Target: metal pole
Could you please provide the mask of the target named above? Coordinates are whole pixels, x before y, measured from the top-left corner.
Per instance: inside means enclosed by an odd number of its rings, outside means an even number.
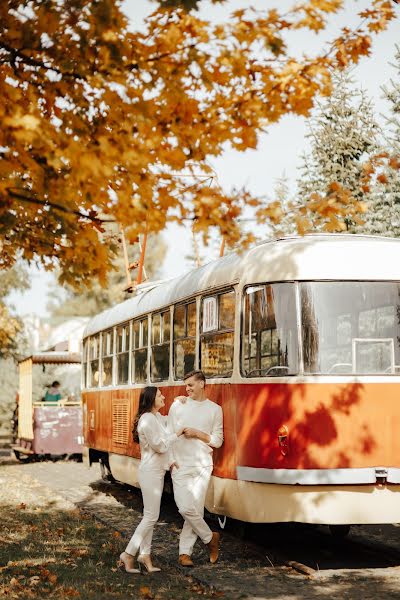
[[[137,285],[141,283],[142,283],[142,279],[144,270],[144,260],[146,249],[147,238],[147,234],[146,232],[143,236],[143,245],[142,243],[140,258],[138,268],[138,273],[136,283]]]

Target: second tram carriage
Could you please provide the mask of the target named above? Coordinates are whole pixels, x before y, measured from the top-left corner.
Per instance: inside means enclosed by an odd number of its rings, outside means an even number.
[[[84,336],[83,388],[84,434],[90,462],[100,460],[118,480],[138,486],[139,446],[132,441],[131,428],[141,387],[152,383],[162,388],[168,408],[175,396],[186,392],[182,378],[189,370],[201,368],[207,377],[207,396],[222,406],[224,415],[224,446],[215,452],[214,470],[205,506],[212,513],[250,522],[274,522],[293,521],[324,524],[399,523],[400,519],[400,240],[340,234],[287,238],[264,243],[240,255],[233,254],[194,270],[184,276],[143,290],[140,294],[100,314],[88,324]]]
[[[82,409],[80,401],[70,397],[60,401],[50,402],[35,401],[33,389],[37,374],[36,368],[44,368],[48,366],[63,366],[69,369],[69,379],[72,385],[75,380],[75,374],[79,375],[81,357],[79,353],[64,351],[38,352],[23,359],[19,363],[19,388],[17,404],[15,427],[15,438],[12,448],[17,459],[21,461],[27,461],[44,455],[67,456],[74,455],[81,458],[83,445],[82,424]]]

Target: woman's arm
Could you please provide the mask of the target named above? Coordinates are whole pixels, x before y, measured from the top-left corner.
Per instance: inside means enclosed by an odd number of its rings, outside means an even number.
[[[163,432],[155,416],[149,414],[149,416],[145,415],[142,416],[140,426],[140,434],[144,435],[150,447],[156,452],[161,454],[167,452],[172,444],[176,441],[178,434]]]

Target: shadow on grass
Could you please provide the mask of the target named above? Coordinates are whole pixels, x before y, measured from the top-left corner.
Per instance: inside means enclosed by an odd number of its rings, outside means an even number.
[[[116,568],[116,561],[124,545],[120,534],[98,523],[78,510],[68,511],[52,508],[50,504],[42,507],[0,505],[2,528],[0,540],[0,597],[19,598],[80,598],[89,599],[134,598],[187,599],[199,597],[191,582],[174,572],[156,574],[152,576],[129,575]],[[206,592],[202,597],[211,597]]]

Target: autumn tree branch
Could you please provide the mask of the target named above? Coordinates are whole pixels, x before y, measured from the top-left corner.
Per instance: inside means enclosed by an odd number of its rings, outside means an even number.
[[[15,199],[32,204],[38,205],[44,208],[49,207],[64,213],[77,216],[77,217],[86,219],[95,223],[114,223],[117,221],[114,219],[104,219],[94,215],[95,214],[86,214],[78,210],[72,209],[68,207],[46,200],[39,199],[31,196],[27,196],[14,188],[6,188],[10,196]]]

